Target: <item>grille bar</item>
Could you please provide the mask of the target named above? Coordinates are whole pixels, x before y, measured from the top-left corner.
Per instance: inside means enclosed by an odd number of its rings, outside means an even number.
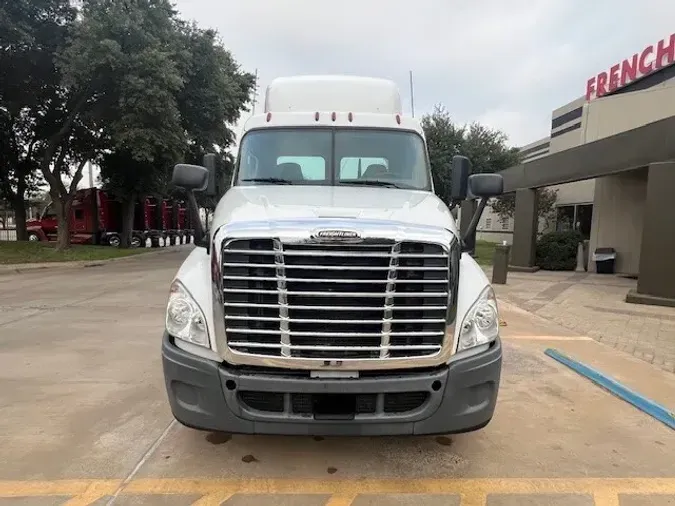
[[[288,304],[289,309],[315,310],[328,311],[377,311],[384,310],[385,306],[321,306],[319,305],[313,306],[292,305]],[[278,308],[280,304],[235,303],[237,302],[225,302],[224,305],[233,307],[246,308],[250,307],[259,308]],[[405,306],[405,309],[413,311],[433,310],[438,311],[442,311],[446,310],[446,306],[437,305],[439,306]]]
[[[356,292],[300,291],[286,291],[287,296],[295,295],[304,296],[310,296],[333,297],[337,296],[348,297],[368,297],[383,298],[382,293]],[[418,292],[398,293],[388,292],[386,298],[401,297],[447,297],[449,292]],[[223,292],[228,293],[268,294],[276,294],[279,289],[231,289],[225,288]]]
[[[367,351],[396,350],[419,350],[440,351],[441,345],[418,345],[404,346],[392,345],[384,347],[382,346],[332,346],[310,345],[288,345],[291,350],[307,350],[330,351]],[[231,347],[258,348],[271,348],[280,349],[284,347],[282,344],[242,342],[233,341],[227,344]]]
[[[407,241],[391,241],[345,244],[284,243],[279,239],[254,238],[223,241],[221,272],[225,328],[229,348],[237,353],[262,357],[300,358],[322,360],[415,358],[436,357],[443,348],[451,287],[450,257],[447,249],[439,244]]]
[[[369,333],[365,332],[322,332],[318,331],[306,332],[291,331],[288,335],[309,337],[313,336],[320,337],[380,337],[384,332],[373,332]],[[249,329],[227,328],[225,332],[229,332],[241,334],[258,334],[277,335],[281,332],[279,330],[257,329]],[[400,333],[389,332],[389,336],[441,336],[445,334],[442,332],[398,332]]]
[[[312,278],[284,278],[288,282],[311,283],[341,283],[364,284],[371,284],[376,283],[385,284],[389,282],[388,280],[348,279]],[[224,276],[223,280],[233,280],[246,281],[251,278],[244,276]],[[272,277],[260,276],[255,278],[260,281],[277,281],[277,276]],[[425,283],[447,284],[447,280],[426,280]],[[416,283],[416,281],[406,280],[395,280],[395,283],[402,284]]]
[[[388,320],[392,323],[441,323],[445,322],[445,319],[439,318],[404,319],[392,319]],[[250,320],[273,321],[280,321],[281,317],[262,317],[245,315],[243,316],[228,316],[228,319],[233,320]],[[292,323],[331,323],[335,320],[329,319],[309,319],[289,318],[288,321]],[[358,324],[366,322],[374,322],[377,320],[367,320],[359,319],[357,320],[339,320],[343,323],[351,323]],[[383,322],[386,320],[382,319],[376,322]]]
[[[225,262],[222,267],[228,268],[234,267],[263,268],[274,269],[276,265],[261,263],[239,263]],[[319,269],[328,270],[345,270],[358,271],[363,270],[366,266],[340,266],[322,265]],[[409,271],[443,271],[447,270],[447,267],[409,267],[397,267],[397,269]],[[319,267],[315,265],[294,265],[290,266],[292,269],[315,270]],[[388,271],[391,269],[387,266],[372,266],[368,269],[380,271]]]
[[[336,257],[358,257],[389,258],[390,254],[386,252],[373,252],[353,250],[348,251],[332,250],[304,250],[300,251],[291,251],[285,252],[285,256],[316,256],[323,257],[327,256]],[[447,255],[439,254],[399,254],[399,258],[431,258],[444,259]],[[273,255],[276,253],[271,251],[237,249],[235,254],[256,255]],[[234,253],[225,251],[225,253]]]

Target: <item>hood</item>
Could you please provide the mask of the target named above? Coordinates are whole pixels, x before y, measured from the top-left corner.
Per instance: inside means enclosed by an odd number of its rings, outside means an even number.
[[[385,220],[394,221],[409,225],[433,226],[450,230],[453,234],[457,235],[455,223],[447,206],[431,192],[376,187],[281,185],[262,185],[258,186],[236,186],[229,189],[218,204],[212,223],[212,230],[223,224],[236,222],[336,218],[342,219]]]

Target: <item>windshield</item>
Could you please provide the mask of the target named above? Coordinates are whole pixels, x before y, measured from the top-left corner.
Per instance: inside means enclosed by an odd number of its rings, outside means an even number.
[[[236,184],[352,185],[371,185],[424,190],[430,190],[428,163],[424,143],[417,133],[391,130],[359,129],[284,128],[252,131],[245,135],[241,143]]]

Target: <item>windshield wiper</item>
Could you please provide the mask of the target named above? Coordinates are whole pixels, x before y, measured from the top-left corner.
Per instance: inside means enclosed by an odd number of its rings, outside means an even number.
[[[384,187],[390,187],[399,189],[403,189],[403,187],[392,182],[385,181],[379,180],[353,180],[351,181],[341,181],[340,184],[355,185],[377,186]]]
[[[293,184],[292,181],[280,178],[268,177],[270,178],[248,178],[240,180],[243,182],[262,182],[282,184]]]

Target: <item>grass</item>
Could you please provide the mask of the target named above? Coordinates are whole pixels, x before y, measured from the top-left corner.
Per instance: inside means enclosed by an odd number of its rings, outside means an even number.
[[[11,241],[0,241],[0,265],[54,262],[83,261],[94,261],[131,256],[155,250],[148,248],[120,249],[107,246],[73,245],[67,251],[57,252],[55,248],[55,243]]]
[[[496,243],[494,243],[482,240],[476,240],[475,256],[474,258],[479,265],[492,265],[494,256],[494,252]]]

